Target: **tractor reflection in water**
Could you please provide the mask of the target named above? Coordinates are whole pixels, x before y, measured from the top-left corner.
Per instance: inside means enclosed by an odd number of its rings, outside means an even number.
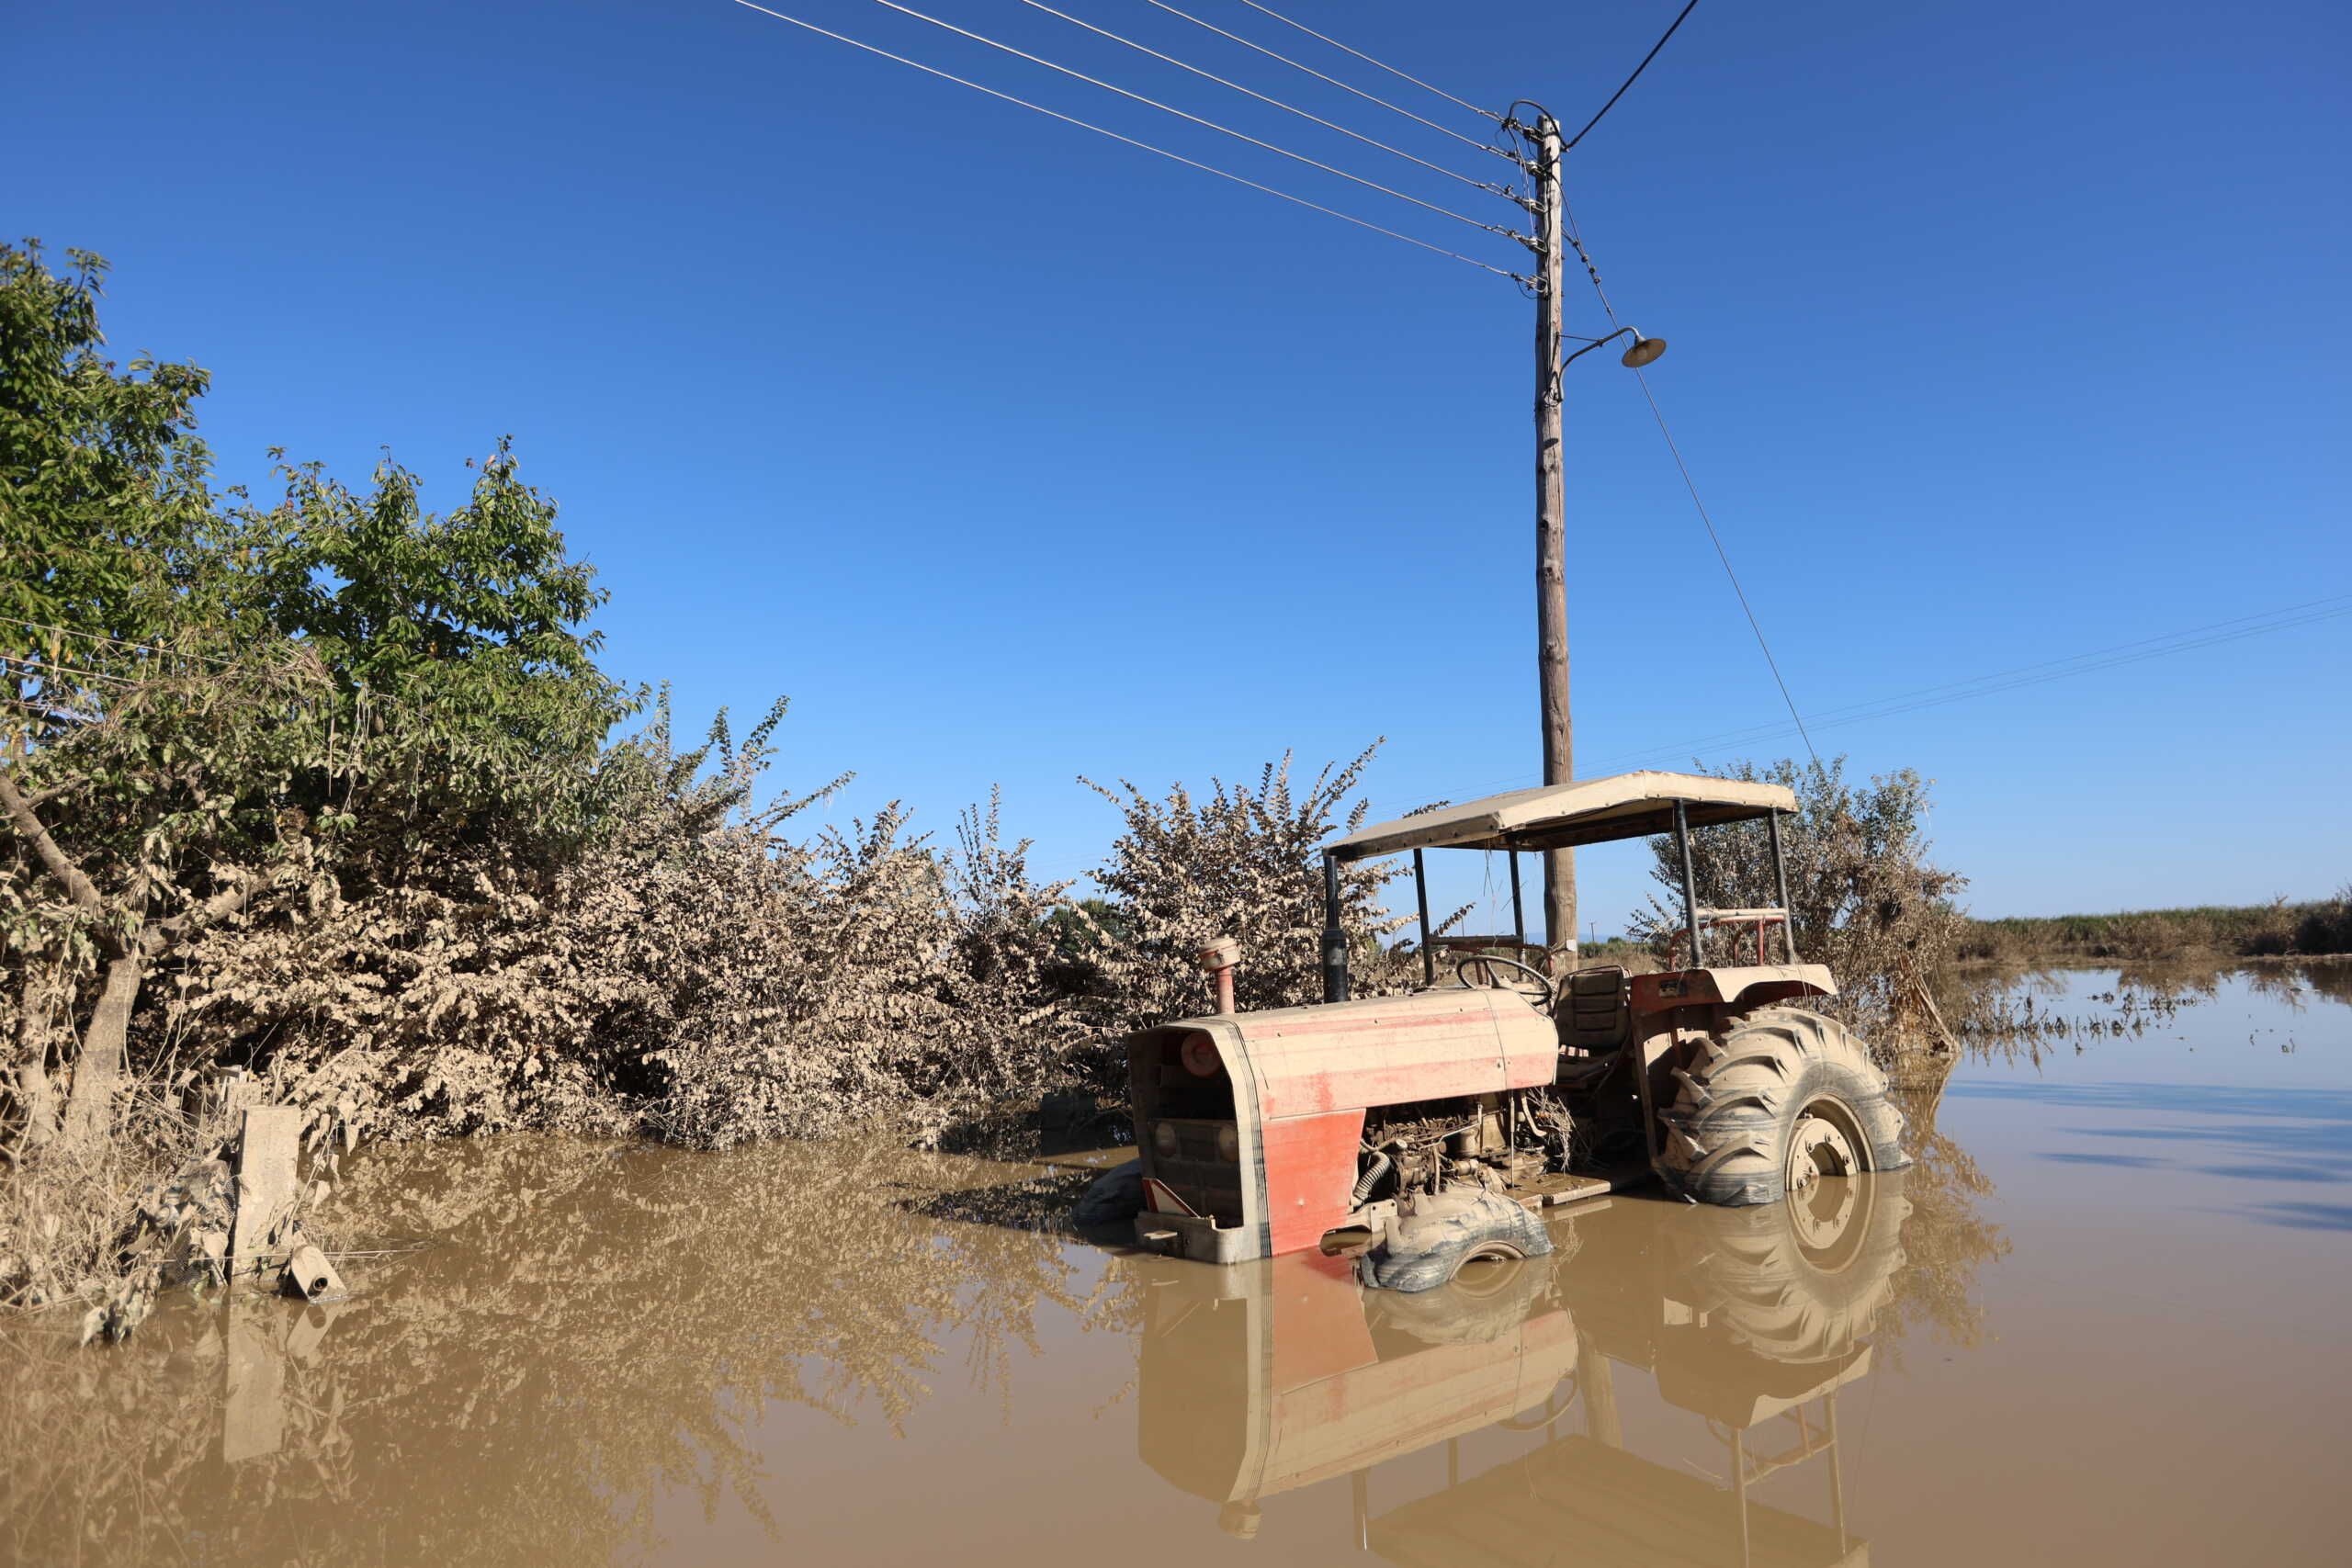
[[[1365,1283],[1408,1292],[1443,1285],[1473,1260],[1536,1258],[1550,1247],[1539,1213],[1656,1180],[1701,1205],[1775,1205],[1824,1181],[1905,1168],[1901,1118],[1864,1046],[1837,1021],[1796,1004],[1837,993],[1827,966],[1800,961],[1790,922],[1778,821],[1796,802],[1781,784],[1647,772],[1502,795],[1360,829],[1325,852],[1324,1003],[1248,1013],[1232,1007],[1230,942],[1202,954],[1219,980],[1217,1013],[1147,1029],[1127,1041],[1137,1162],[1100,1180],[1080,1205],[1081,1224],[1128,1223],[1143,1248],[1218,1265],[1344,1248]],[[1542,966],[1483,953],[1463,956],[1441,986],[1421,890],[1423,987],[1408,995],[1351,999],[1340,913],[1341,863],[1411,852],[1418,887],[1427,849],[1504,850],[1510,857],[1517,951],[1527,958],[1518,853],[1673,834],[1684,872],[1684,926],[1666,972],[1634,976],[1610,966],[1552,976]],[[1767,821],[1780,908],[1702,909],[1690,874],[1690,834],[1713,825]]]
[[[1826,1179],[1797,1202],[1731,1210],[1605,1199],[1552,1222],[1559,1246],[1551,1257],[1474,1263],[1447,1289],[1417,1295],[1364,1289],[1342,1259],[1314,1251],[1216,1271],[1169,1266],[1153,1286],[1141,1359],[1140,1457],[1173,1485],[1217,1505],[1223,1529],[1250,1538],[1278,1495],[1345,1476],[1351,1485],[1353,1544],[1395,1563],[1452,1568],[1540,1561],[1825,1567],[1867,1562],[1867,1543],[1849,1533],[1838,1445],[1838,1393],[1871,1369],[1867,1335],[1904,1261],[1899,1234],[1907,1210],[1897,1177]],[[1619,1400],[1649,1397],[1616,1382],[1624,1371],[1649,1373],[1657,1404],[1679,1415],[1665,1428],[1674,1451],[1646,1457],[1627,1447]],[[1383,1477],[1382,1464],[1443,1445],[1446,1483],[1431,1493],[1406,1466]],[[1809,1493],[1825,1520],[1786,1506]],[[1770,1503],[1751,1492],[1779,1475]]]

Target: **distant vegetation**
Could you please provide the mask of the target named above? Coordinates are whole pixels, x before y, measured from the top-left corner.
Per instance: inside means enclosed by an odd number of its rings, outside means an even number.
[[[2170,959],[2335,954],[2352,953],[2352,885],[2333,898],[2297,904],[2281,899],[2257,906],[2202,907],[2117,913],[2010,918],[1968,921],[1958,948],[1962,959],[2015,964],[2094,960],[2145,962]]]

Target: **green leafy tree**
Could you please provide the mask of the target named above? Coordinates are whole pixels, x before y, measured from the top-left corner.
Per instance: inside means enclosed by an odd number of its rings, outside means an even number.
[[[49,270],[40,241],[0,244],[0,615],[9,616],[0,645],[8,654],[71,663],[80,649],[39,629],[62,625],[141,641],[171,630],[187,544],[206,532],[211,520],[208,451],[193,435],[193,405],[209,385],[208,373],[192,365],[136,357],[126,369],[105,357],[96,311],[107,264],[88,252],[67,251],[71,267],[62,275]]]
[[[481,465],[467,503],[440,517],[423,510],[414,476],[387,460],[365,493],[339,485],[315,465],[285,468],[282,501],[221,508],[206,488],[207,455],[188,434],[203,372],[141,360],[124,372],[101,357],[95,302],[104,263],[76,253],[77,273],[57,277],[32,245],[1,251],[0,480],[6,483],[6,712],[0,719],[0,802],[14,853],[5,888],[18,978],[13,1086],[28,1135],[40,1142],[59,1121],[57,1074],[71,1068],[62,1125],[79,1141],[104,1130],[124,1077],[138,997],[151,974],[209,929],[253,919],[324,876],[347,891],[479,878],[487,864],[544,878],[596,819],[599,748],[631,699],[596,669],[585,619],[602,601],[588,567],[567,558],[551,502],[523,482],[504,445]]]

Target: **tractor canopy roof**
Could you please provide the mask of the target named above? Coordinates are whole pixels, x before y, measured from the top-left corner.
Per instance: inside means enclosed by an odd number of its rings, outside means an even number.
[[[1793,792],[1782,784],[1645,771],[1498,795],[1363,828],[1331,845],[1331,853],[1343,861],[1368,858],[1415,849],[1443,847],[1528,851],[1594,844],[1672,831],[1675,803],[1683,803],[1691,827],[1759,818],[1797,809]]]

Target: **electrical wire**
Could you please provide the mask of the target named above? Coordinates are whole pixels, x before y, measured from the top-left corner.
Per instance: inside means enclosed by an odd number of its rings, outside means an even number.
[[[1201,162],[891,52],[748,0],[734,0],[739,5],[868,52],[1124,143],[1261,192],[1507,278],[1522,281],[1520,275]]]
[[[71,682],[96,681],[134,687],[142,683],[132,678],[98,671],[77,670],[70,666],[16,655],[0,654],[0,665],[14,665],[41,671],[40,680],[49,681],[51,671],[59,676],[70,678]]]
[[[1183,110],[1114,85],[889,0],[871,0],[875,4],[1110,92],[1396,198],[1479,230],[1524,243],[1526,238],[1504,227],[1472,218]],[[766,10],[746,0],[737,0],[752,9]]]
[[[1819,761],[1802,716],[1720,537],[1657,402],[1639,367],[1634,372],[1657,422],[1771,674],[1807,750],[1818,766]],[[1568,204],[1563,181],[1558,188],[1564,234],[1586,267],[1597,295],[1613,329],[1620,324],[1597,269],[1583,246]]]
[[[2049,660],[1814,714],[1814,728],[1827,728],[1905,714],[1930,707],[1999,694],[2352,615],[2352,595],[2341,595],[2057,660]],[[1612,762],[1688,754],[1788,735],[1789,726],[1768,726],[1622,755]]]
[[[210,656],[179,651],[154,645],[133,642],[106,635],[14,617],[0,616],[0,624],[14,625],[30,629],[96,641],[167,658],[192,659],[229,668],[233,662]]]
[[[2009,692],[2352,615],[2352,593],[2298,603],[2246,615],[1886,696],[1813,712],[1811,728],[1827,729]],[[1667,760],[1690,757],[1792,735],[1792,726],[1767,724],[1607,756],[1595,765],[1595,776]],[[1523,774],[1468,787],[1483,794],[1529,785]]]
[[[1502,186],[1476,180],[1365,135],[1214,73],[1035,0],[1022,0],[1022,3],[1171,64],[1204,78],[1302,118],[1482,191],[1510,197],[1512,193]]]
[[[1159,0],[1146,0],[1158,8],[1302,72],[1470,146],[1510,159],[1515,163],[1521,162],[1517,154],[1458,132],[1224,28]]]
[[[1751,605],[1736,573],[1719,535],[1701,498],[1688,467],[1639,367],[1633,370],[1672,455],[1711,541],[1724,570],[1774,680],[1782,695],[1809,755],[1817,766],[1820,761],[1800,714]]]
[[[1240,0],[1241,4],[1307,34],[1458,106],[1499,123],[1503,117],[1472,104],[1304,25],[1251,0]]]
[[[1576,135],[1566,142],[1566,147],[1572,149],[1590,131],[1624,95],[1665,46],[1697,4],[1699,0],[1689,0],[1681,11],[1629,76]]]

